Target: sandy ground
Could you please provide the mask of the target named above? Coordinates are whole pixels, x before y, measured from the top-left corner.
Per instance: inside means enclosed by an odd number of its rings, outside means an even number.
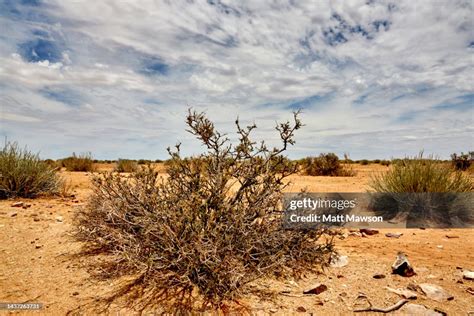
[[[363,237],[350,235],[345,238],[337,238],[336,247],[342,255],[347,255],[349,260],[346,266],[339,268],[329,268],[321,275],[308,274],[301,280],[272,281],[264,280],[256,285],[267,286],[277,294],[273,300],[265,300],[252,296],[244,297],[240,302],[250,307],[251,314],[350,315],[362,300],[356,298],[361,294],[365,295],[375,307],[387,307],[402,299],[385,288],[405,288],[410,284],[430,283],[438,285],[455,297],[452,301],[435,301],[418,292],[418,298],[409,303],[423,305],[432,310],[439,310],[451,315],[466,315],[474,310],[474,296],[467,291],[474,288],[474,281],[462,280],[462,270],[474,270],[474,229],[425,229],[397,229],[404,234],[398,239],[386,237],[385,233],[393,230],[381,229],[377,235]],[[74,257],[82,246],[70,237],[72,222],[78,208],[85,203],[90,192],[90,175],[82,172],[74,173],[63,172],[63,176],[70,181],[75,194],[74,198],[27,199],[0,201],[0,303],[38,302],[43,304],[42,311],[18,312],[0,310],[0,314],[22,314],[63,315],[69,312],[86,315],[96,314],[89,307],[81,305],[104,295],[114,286],[111,282],[93,280],[87,272],[87,264],[93,259]],[[371,173],[381,172],[387,168],[379,165],[356,166],[357,176],[344,178],[293,176],[288,190],[293,192],[305,187],[314,192],[365,192]],[[418,274],[409,278],[391,274],[390,267],[399,251],[404,251]],[[320,283],[327,285],[327,290],[318,295],[302,295],[303,291]],[[104,313],[112,315],[133,315],[132,311],[122,308],[118,304]],[[22,201],[32,206],[25,209],[11,206],[15,202]],[[411,315],[407,304],[396,312],[401,315]],[[376,274],[384,274],[386,278],[378,279],[372,278]],[[101,165],[99,169],[108,170],[109,166]]]

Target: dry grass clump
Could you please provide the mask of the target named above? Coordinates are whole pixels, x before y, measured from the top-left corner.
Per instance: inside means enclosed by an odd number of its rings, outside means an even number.
[[[62,185],[62,181],[53,168],[39,158],[39,155],[28,150],[19,148],[18,143],[7,143],[0,152],[0,198],[22,197],[31,198],[45,194],[55,194],[59,192]]]
[[[387,172],[373,176],[370,186],[377,192],[409,193],[436,192],[470,192],[473,188],[473,184],[471,180],[460,172],[452,169],[433,157],[423,158],[422,152],[419,156],[412,158],[407,158],[394,161],[392,168]]]
[[[74,152],[71,157],[65,158],[61,160],[61,166],[66,168],[67,172],[68,171],[90,172],[95,171],[95,168],[91,153],[84,153],[77,155]]]
[[[117,163],[114,169],[114,171],[121,173],[129,173],[133,172],[137,170],[138,166],[137,162],[133,160],[123,159],[118,159]]]
[[[288,122],[276,126],[282,141],[282,147],[270,149],[263,144],[256,144],[249,137],[255,125],[244,128],[236,121],[239,138],[238,144],[231,144],[225,136],[215,130],[213,123],[200,113],[190,112],[187,117],[188,130],[199,139],[207,149],[206,153],[194,158],[181,158],[178,144],[175,151],[168,149],[171,158],[167,163],[169,178],[164,182],[151,167],[143,168],[126,177],[116,173],[109,173],[94,179],[94,192],[87,208],[80,217],[78,236],[80,240],[89,242],[95,253],[110,254],[113,258],[102,269],[107,277],[122,275],[133,276],[132,284],[119,293],[140,292],[140,308],[158,303],[175,311],[179,308],[190,309],[195,308],[198,300],[202,309],[210,306],[223,308],[225,300],[235,300],[249,289],[246,285],[257,279],[268,276],[299,275],[303,272],[319,269],[327,262],[333,250],[331,242],[319,240],[325,230],[282,230],[281,192],[286,185],[282,180],[295,170],[281,165],[278,158],[293,142],[294,132],[302,126],[296,114],[292,125]]]
[[[318,157],[308,157],[303,160],[301,164],[301,168],[304,174],[312,176],[354,176],[356,175],[355,171],[350,168],[345,167],[341,162],[336,154],[332,153],[323,153]]]

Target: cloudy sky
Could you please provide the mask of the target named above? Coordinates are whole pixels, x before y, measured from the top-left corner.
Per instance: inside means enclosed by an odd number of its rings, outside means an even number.
[[[0,133],[50,158],[60,158],[75,152],[91,151],[96,158],[166,158],[166,147],[180,141],[186,154],[199,153],[202,148],[185,131],[184,120],[187,108],[192,107],[206,112],[221,130],[235,137],[234,120],[238,115],[243,123],[255,122],[259,128],[255,136],[273,143],[278,139],[274,129],[275,122],[291,118],[291,110],[301,109],[304,126],[296,136],[296,145],[287,153],[294,158],[326,152],[349,153],[352,159],[402,157],[424,151],[446,158],[453,152],[473,150],[474,63],[473,1],[354,1],[209,1],[93,0],[88,1],[40,0],[0,0]]]

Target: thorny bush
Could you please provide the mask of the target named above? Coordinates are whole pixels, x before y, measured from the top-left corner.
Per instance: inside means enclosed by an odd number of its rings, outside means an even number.
[[[236,123],[239,140],[234,146],[225,135],[215,130],[214,125],[204,114],[190,111],[187,116],[188,131],[197,137],[207,149],[206,153],[194,158],[181,158],[179,144],[174,151],[168,148],[171,158],[167,164],[169,177],[165,181],[151,167],[140,169],[128,177],[113,172],[94,178],[94,193],[79,220],[78,238],[92,247],[94,253],[111,254],[113,259],[102,267],[106,277],[124,275],[133,276],[133,281],[121,293],[139,292],[140,298],[137,302],[143,308],[152,304],[168,304],[168,308],[224,308],[226,302],[234,301],[249,290],[249,283],[263,277],[300,276],[302,272],[318,270],[327,263],[333,251],[332,241],[321,237],[326,232],[323,228],[307,231],[282,229],[281,197],[283,189],[288,185],[283,180],[287,176],[296,172],[295,166],[287,163],[282,154],[289,145],[294,145],[294,132],[303,125],[295,112],[293,121],[276,125],[282,144],[281,148],[267,148],[264,142],[258,144],[249,138],[256,125],[242,127],[237,119]]]

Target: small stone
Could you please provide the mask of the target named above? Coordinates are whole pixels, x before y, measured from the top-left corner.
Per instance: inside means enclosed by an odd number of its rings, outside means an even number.
[[[444,315],[440,313],[427,308],[423,305],[417,304],[413,304],[409,303],[411,304],[407,304],[400,309],[400,312],[404,313],[402,315],[423,316],[440,316]]]
[[[403,234],[404,233],[400,233],[396,232],[398,233],[386,233],[385,235],[386,237],[395,238],[400,238]]]
[[[417,295],[415,292],[405,289],[395,289],[388,287],[386,287],[387,290],[391,292],[401,296],[407,299],[417,299]]]
[[[40,220],[40,219],[36,217],[32,220],[34,220],[34,222],[39,222]]]
[[[457,238],[461,238],[459,236],[455,235],[447,235],[445,236],[449,239]]]
[[[424,283],[423,283],[419,285],[419,286],[421,290],[427,297],[436,301],[441,302],[448,300],[448,301],[454,299],[454,297],[439,286],[434,284]]]
[[[465,270],[463,273],[463,279],[470,280],[474,280],[474,272],[472,271]]]
[[[338,255],[340,256],[333,256],[331,259],[330,266],[335,268],[339,268],[343,267],[347,265],[349,261],[348,256],[342,255]]]
[[[474,288],[470,287],[469,287],[465,290],[472,295],[474,295]]]
[[[15,217],[18,215],[16,214],[18,213],[14,212],[10,214],[11,217]]]
[[[303,294],[314,294],[318,295],[323,292],[327,290],[329,288],[326,285],[322,284],[317,284],[317,285],[313,287],[310,289],[303,291]]]
[[[306,310],[303,306],[299,306],[296,310],[298,312],[302,312],[302,313],[306,312]]]
[[[439,249],[443,249],[444,248],[443,245],[437,245],[438,250]]]
[[[350,231],[349,236],[362,237],[362,234],[359,232],[351,232]]]
[[[410,277],[416,274],[413,268],[410,264],[406,256],[403,252],[398,252],[396,261],[393,263],[392,268],[392,273],[394,274],[398,274],[405,277]]]
[[[61,216],[57,216],[56,219],[57,222],[63,222],[63,217]]]
[[[71,294],[74,296],[80,295],[79,294],[79,292],[76,291]]]
[[[25,203],[23,202],[16,202],[12,204],[11,203],[11,207],[23,207]]]
[[[38,249],[42,248],[42,245],[36,245],[35,248]]]
[[[376,274],[372,276],[374,277],[372,278],[377,279],[382,279],[386,277],[385,274]]]
[[[362,228],[359,230],[361,234],[365,234],[369,236],[374,235],[379,233],[379,231],[375,229],[367,228]]]

